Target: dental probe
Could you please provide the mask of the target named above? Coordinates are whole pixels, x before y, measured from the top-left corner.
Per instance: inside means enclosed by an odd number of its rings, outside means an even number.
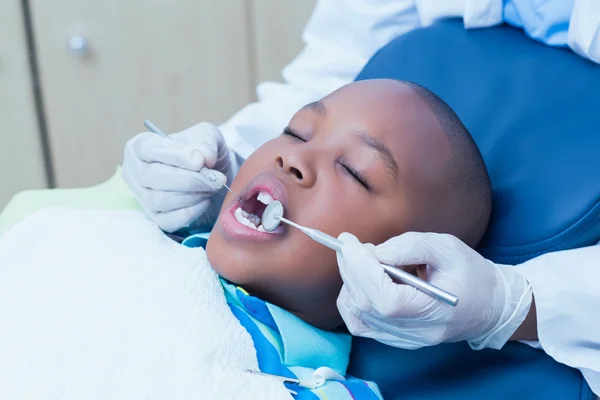
[[[148,120],[144,120],[144,125],[148,130],[165,138],[170,139],[170,137],[154,124]],[[203,175],[207,177],[210,181],[214,183],[218,183],[216,178],[212,172],[207,168],[203,166],[200,171]],[[226,184],[222,184],[228,191],[235,195],[235,194]]]
[[[280,201],[275,200],[267,206],[262,217],[262,226],[268,232],[272,232],[282,221],[287,224],[300,230],[315,241],[337,252],[341,252],[343,245],[342,241],[316,229],[308,228],[295,223],[283,217],[283,206]],[[454,295],[427,282],[399,268],[386,264],[380,263],[387,274],[393,278],[401,281],[411,286],[436,299],[446,303],[452,306],[456,306],[458,302],[458,298]]]

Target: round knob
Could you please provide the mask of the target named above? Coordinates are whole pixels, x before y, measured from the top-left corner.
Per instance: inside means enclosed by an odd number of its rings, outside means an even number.
[[[69,48],[72,53],[77,56],[85,56],[89,50],[89,46],[88,41],[85,37],[79,36],[73,36],[69,41]]]

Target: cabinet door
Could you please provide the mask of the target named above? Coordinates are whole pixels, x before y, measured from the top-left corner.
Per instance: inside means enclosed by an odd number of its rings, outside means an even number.
[[[9,200],[16,192],[26,189],[42,188],[46,186],[44,163],[41,142],[39,135],[33,95],[33,85],[31,80],[26,39],[20,0],[0,0],[0,27],[3,31],[0,35],[0,210],[4,207]]]
[[[247,3],[239,0],[182,0],[178,1],[156,0],[30,0],[35,36],[37,42],[42,88],[57,184],[61,187],[82,186],[97,183],[109,177],[122,159],[123,147],[127,139],[144,130],[143,119],[149,119],[168,133],[180,130],[200,121],[222,122],[251,100],[252,87],[249,70]]]
[[[300,51],[303,47],[302,36],[302,31],[307,22],[317,0],[254,0],[254,7],[252,11],[252,17],[255,35],[255,43],[253,55],[255,66],[257,84],[268,80],[281,81],[281,71]]]

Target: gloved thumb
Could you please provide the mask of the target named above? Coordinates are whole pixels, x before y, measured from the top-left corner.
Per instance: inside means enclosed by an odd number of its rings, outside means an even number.
[[[442,264],[440,254],[442,254],[441,249],[435,247],[433,238],[438,234],[427,233],[409,232],[393,238],[376,247],[376,256],[379,261],[386,264],[396,266],[408,266],[413,265],[426,264],[436,268]]]
[[[356,242],[360,243],[356,236],[355,236],[352,234],[347,232],[343,232],[338,236],[338,240],[339,240],[345,243],[348,242]]]

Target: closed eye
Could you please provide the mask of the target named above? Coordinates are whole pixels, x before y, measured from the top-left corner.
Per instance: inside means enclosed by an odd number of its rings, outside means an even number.
[[[366,189],[369,191],[370,190],[370,186],[365,178],[356,170],[350,166],[347,165],[342,163],[341,165],[345,173],[347,174],[354,179]]]
[[[289,136],[290,136],[303,142],[307,142],[308,141],[301,136],[295,131],[293,130],[288,126],[283,130],[283,134]]]

